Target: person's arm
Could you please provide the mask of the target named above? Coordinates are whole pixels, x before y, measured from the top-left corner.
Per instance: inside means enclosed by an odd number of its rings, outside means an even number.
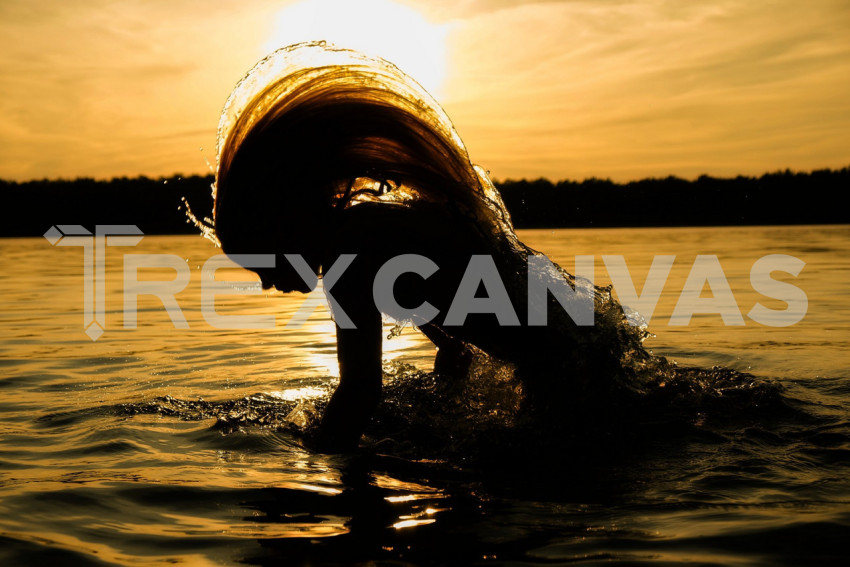
[[[434,373],[459,378],[466,378],[474,358],[475,352],[471,346],[445,332],[442,328],[429,323],[419,327],[420,331],[433,342],[437,349],[434,365]]]
[[[330,401],[322,419],[319,440],[319,449],[333,452],[355,449],[381,396],[382,378],[382,322],[381,315],[370,301],[363,302],[359,297],[360,306],[354,301],[345,301],[347,314],[357,327],[353,329],[336,328],[340,382]]]

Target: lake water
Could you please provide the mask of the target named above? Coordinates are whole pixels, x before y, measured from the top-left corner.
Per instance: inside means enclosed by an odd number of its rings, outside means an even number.
[[[845,565],[850,552],[850,371],[846,351],[850,335],[850,226],[560,230],[520,231],[520,238],[571,271],[575,255],[594,255],[597,285],[609,281],[601,255],[622,255],[640,291],[655,255],[677,256],[651,320],[647,348],[684,366],[725,366],[779,384],[766,401],[748,393],[729,406],[714,397],[687,419],[558,440],[530,430],[479,434],[469,428],[486,427],[487,397],[449,396],[431,402],[433,347],[412,328],[385,342],[388,400],[359,454],[333,456],[310,451],[296,427],[321,407],[336,373],[334,328],[325,309],[318,309],[301,328],[285,328],[305,297],[268,292],[250,296],[251,285],[231,283],[240,294],[215,298],[218,314],[276,317],[274,329],[221,329],[206,322],[202,311],[201,266],[218,251],[201,237],[145,237],[136,247],[105,247],[104,334],[94,343],[85,333],[84,248],[52,246],[46,239],[0,239],[0,408],[0,559],[3,565],[290,564],[560,564]],[[136,328],[124,328],[123,259],[124,254],[172,254],[186,261],[191,278],[175,298],[188,328],[177,328],[157,297],[139,296]],[[716,255],[745,325],[727,326],[717,313],[696,314],[685,327],[668,324],[697,255]],[[747,316],[757,302],[778,312],[787,304],[759,294],[749,281],[752,264],[767,254],[790,254],[806,263],[797,277],[777,272],[772,276],[805,292],[809,304],[802,321],[786,327],[765,327]],[[455,449],[446,452],[410,433],[432,426]],[[138,278],[149,281],[174,279],[174,269],[141,268]],[[221,270],[218,280],[253,280],[248,271]]]

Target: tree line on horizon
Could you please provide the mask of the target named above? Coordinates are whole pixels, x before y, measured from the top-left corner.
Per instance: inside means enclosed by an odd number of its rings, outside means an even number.
[[[795,224],[845,224],[850,222],[850,214],[838,198],[850,190],[850,166],[838,170],[826,169],[803,173],[787,170],[751,177],[719,178],[703,175],[692,181],[672,176],[620,183],[605,179],[590,178],[583,181],[537,179],[507,180],[496,183],[517,228],[644,227]],[[199,232],[187,219],[181,202],[185,196],[197,217],[211,216],[213,175],[174,176],[165,178],[125,177],[102,180],[87,178],[17,182],[0,180],[0,192],[4,200],[5,219],[0,228],[0,236],[39,236],[56,224],[82,225],[91,230],[97,224],[134,224],[146,234],[189,234]]]

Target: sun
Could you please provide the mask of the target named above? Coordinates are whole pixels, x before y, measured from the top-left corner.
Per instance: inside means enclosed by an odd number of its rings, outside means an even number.
[[[368,55],[381,57],[393,63],[417,81],[434,96],[439,95],[446,73],[446,57],[445,38],[448,26],[431,23],[413,9],[387,0],[303,0],[285,8],[277,14],[270,37],[263,47],[266,53],[288,45],[305,41],[326,41],[337,46],[356,50]]]

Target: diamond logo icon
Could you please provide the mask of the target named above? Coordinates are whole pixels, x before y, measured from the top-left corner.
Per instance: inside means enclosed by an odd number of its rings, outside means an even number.
[[[96,341],[104,332],[104,330],[97,322],[93,322],[86,330],[85,333],[90,337],[92,341]]]
[[[44,233],[44,237],[49,241],[51,245],[56,245],[57,242],[64,236],[57,226],[53,226]]]

